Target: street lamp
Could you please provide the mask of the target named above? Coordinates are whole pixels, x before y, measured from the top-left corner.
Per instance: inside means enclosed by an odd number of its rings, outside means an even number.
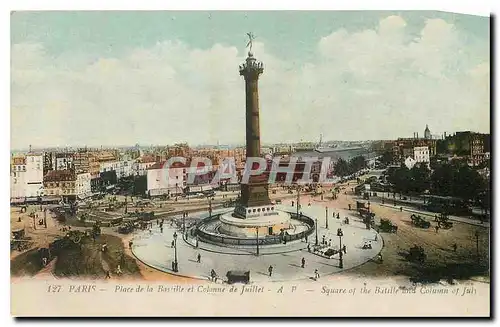
[[[297,218],[299,218],[299,214],[300,198],[300,187],[301,186],[297,185],[297,204],[296,202],[297,206]]]
[[[259,229],[260,228],[256,227],[256,238],[257,242],[256,253],[257,257],[259,254]]]
[[[325,211],[325,215],[326,229],[330,228],[328,226],[328,207],[324,208],[326,209]]]
[[[209,211],[209,218],[213,217],[212,216],[212,202],[210,197],[208,197]]]
[[[185,218],[186,214],[184,213],[183,212],[182,223],[182,230],[184,235],[185,233],[185,228],[186,230],[185,226],[186,228]]]
[[[315,235],[316,233],[315,240],[315,244],[317,247],[319,243],[318,240],[318,220],[316,217],[315,222],[316,227],[316,231]]]
[[[172,264],[172,269],[174,272],[178,272],[178,268],[177,251],[177,244],[176,242],[177,238],[177,234],[175,231],[173,235],[174,241],[174,262]]]
[[[343,269],[343,257],[342,244],[342,240],[343,232],[341,228],[338,228],[337,232],[337,236],[339,236],[340,245],[339,250],[339,268]]]

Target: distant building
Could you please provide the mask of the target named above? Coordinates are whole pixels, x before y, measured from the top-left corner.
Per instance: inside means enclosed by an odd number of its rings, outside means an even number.
[[[426,146],[421,146],[419,147],[414,147],[413,150],[414,151],[413,155],[413,159],[414,159],[416,163],[423,163],[427,165],[431,164],[430,163],[430,157],[429,148]]]
[[[150,167],[154,166],[157,162],[155,157],[153,156],[152,156],[145,155],[140,158],[136,160],[136,161],[133,165],[133,169],[134,175],[143,176],[147,175],[147,171]]]
[[[466,157],[469,165],[476,166],[487,160],[488,155],[485,154],[490,152],[490,134],[484,134],[467,131],[460,132],[457,132],[453,135],[449,135],[441,142],[440,149],[440,153],[450,156]]]
[[[39,197],[43,195],[43,179],[44,175],[43,166],[43,155],[41,154],[30,153],[26,155],[26,173],[24,177],[26,184],[26,192],[25,197]]]
[[[392,143],[393,145],[392,147],[393,157],[395,161],[403,162],[408,156],[414,156],[413,149],[416,147],[428,147],[429,151],[429,156],[434,157],[437,152],[437,140],[432,139],[418,138],[418,134],[416,132],[414,138],[400,138]]]
[[[475,134],[471,136],[470,143],[470,163],[473,167],[474,166],[481,164],[485,159],[484,142],[483,136],[479,134]]]
[[[405,166],[409,169],[411,170],[414,166],[415,166],[416,162],[412,157],[407,157],[404,161]]]
[[[432,136],[428,126],[427,124],[424,132],[424,139],[432,139]]]
[[[63,170],[72,169],[73,167],[73,154],[71,153],[59,153],[55,154],[55,164],[52,169],[57,170]]]
[[[11,202],[20,202],[15,200],[21,200],[23,203],[26,196],[27,192],[27,185],[25,180],[26,170],[26,157],[15,157],[11,159],[10,192]]]
[[[61,196],[64,202],[70,202],[79,199],[83,199],[91,196],[91,183],[90,185],[91,178],[90,173],[86,172],[81,173],[77,173],[73,170],[52,170],[47,173],[43,182],[46,196]]]
[[[147,193],[152,196],[165,195],[174,195],[183,193],[187,183],[187,167],[183,164],[179,162],[174,162],[170,167],[166,168],[164,163],[156,163],[147,169]]]

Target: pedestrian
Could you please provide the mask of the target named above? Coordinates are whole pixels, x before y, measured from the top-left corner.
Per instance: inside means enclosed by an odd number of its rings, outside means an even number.
[[[301,261],[301,267],[304,268],[305,266],[305,258],[303,257]]]
[[[338,212],[336,218],[339,219],[340,219],[339,213]]]
[[[160,230],[160,232],[163,233],[163,227],[161,225]]]
[[[332,245],[332,241],[333,240],[329,239],[328,246],[331,247]]]
[[[111,278],[110,271],[108,270],[106,270],[106,274],[105,279],[110,279]]]
[[[456,252],[457,250],[457,245],[455,242],[453,245],[453,251]]]
[[[312,206],[311,205],[310,201],[308,204],[308,207]]]
[[[439,225],[436,225],[435,228],[435,232],[438,233],[439,227]]]
[[[268,269],[269,277],[273,276],[272,275],[273,270],[273,266],[271,264]]]
[[[311,251],[310,244],[308,244],[307,247],[308,252],[310,253]]]
[[[211,281],[216,282],[217,276],[217,275],[214,269],[212,269],[210,274],[211,278]]]
[[[375,234],[375,236],[374,241],[378,241],[378,234]]]
[[[348,204],[348,208],[350,212],[351,209],[351,204]]]
[[[128,243],[129,247],[129,249],[131,249],[133,244],[133,242],[131,239]]]
[[[42,259],[42,263],[44,267],[47,265],[47,260],[48,262],[47,257],[43,257]]]
[[[319,273],[317,269],[315,269],[314,273],[315,277],[314,277],[316,280],[320,278],[320,277]]]
[[[197,262],[200,263],[201,263],[201,254],[198,253],[197,258]]]
[[[326,244],[325,235],[323,235],[322,238],[322,244]]]
[[[308,243],[308,236],[309,235],[305,234],[305,242]]]
[[[400,212],[404,211],[403,210],[402,206],[401,208],[400,206]]]
[[[122,273],[121,266],[119,265],[117,265],[116,272],[117,275],[121,275]]]

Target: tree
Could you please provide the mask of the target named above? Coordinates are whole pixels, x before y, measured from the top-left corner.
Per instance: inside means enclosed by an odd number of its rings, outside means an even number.
[[[467,201],[477,198],[481,191],[483,191],[485,187],[483,180],[478,172],[467,166],[462,166],[455,172],[453,181],[454,185],[453,190],[453,195],[461,198]]]
[[[410,188],[411,190],[412,175],[410,171],[407,167],[403,165],[403,166],[399,168],[392,171],[388,177],[388,181],[393,185],[396,192],[401,193],[407,193]]]
[[[387,165],[388,165],[394,161],[393,152],[391,151],[385,151],[381,156],[379,160],[382,164]]]
[[[430,175],[431,173],[426,164],[421,164],[419,165],[415,165],[411,170],[411,181],[410,190],[416,193],[422,193],[430,188]]]
[[[437,167],[434,171],[431,176],[431,190],[433,194],[437,194],[445,196],[453,195],[453,187],[454,171],[452,167],[448,164],[444,164],[444,165]]]
[[[334,167],[334,172],[336,176],[341,176],[341,177],[349,175],[349,167],[348,162],[341,158],[339,158],[336,163]]]
[[[349,161],[349,171],[351,174],[359,171],[366,168],[367,167],[366,160],[364,156],[356,156]]]

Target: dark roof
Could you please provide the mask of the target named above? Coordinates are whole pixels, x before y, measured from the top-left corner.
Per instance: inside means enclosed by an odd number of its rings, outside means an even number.
[[[44,177],[44,181],[47,182],[70,181],[74,181],[76,178],[75,172],[72,170],[50,170]]]

